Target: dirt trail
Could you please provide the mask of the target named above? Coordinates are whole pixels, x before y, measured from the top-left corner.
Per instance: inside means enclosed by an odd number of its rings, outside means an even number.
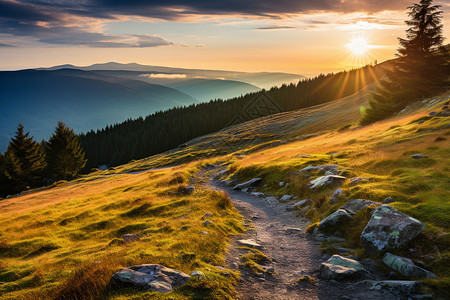
[[[235,206],[243,216],[251,221],[253,227],[247,233],[236,238],[232,242],[232,246],[227,256],[227,263],[232,268],[236,268],[240,261],[239,257],[249,251],[241,249],[238,240],[245,239],[251,239],[256,241],[263,247],[261,251],[274,260],[267,266],[273,266],[278,274],[274,275],[265,274],[263,279],[243,270],[241,283],[238,287],[239,296],[243,299],[319,299],[319,289],[318,282],[297,284],[295,280],[305,275],[314,275],[323,261],[318,251],[318,242],[314,241],[305,233],[305,229],[308,224],[307,220],[297,217],[293,217],[291,212],[286,211],[285,206],[279,202],[275,203],[267,202],[261,198],[255,197],[245,193],[235,191],[212,180],[210,184],[212,189],[222,190],[228,193]]]

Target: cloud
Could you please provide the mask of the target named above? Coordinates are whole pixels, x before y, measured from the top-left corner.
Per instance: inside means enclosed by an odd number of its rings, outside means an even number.
[[[259,27],[255,29],[260,30],[282,30],[291,29],[295,29],[298,27],[288,26],[266,26],[264,27]]]
[[[0,43],[0,47],[16,47],[18,46],[3,43]]]
[[[150,74],[140,74],[139,77],[155,78],[160,79],[183,79],[187,78],[187,75],[185,74],[170,74],[160,73],[154,74],[156,73],[152,73]]]

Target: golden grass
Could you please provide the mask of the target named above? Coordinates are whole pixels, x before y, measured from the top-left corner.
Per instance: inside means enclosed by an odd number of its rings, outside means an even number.
[[[223,256],[226,246],[227,236],[244,231],[241,218],[233,208],[229,199],[226,195],[197,186],[192,195],[179,195],[174,193],[181,184],[177,176],[188,178],[198,169],[191,163],[187,166],[150,171],[134,175],[122,174],[105,177],[99,172],[74,182],[67,183],[52,189],[17,197],[0,202],[2,213],[0,224],[0,255],[2,263],[0,271],[0,294],[2,299],[52,298],[89,299],[98,294],[105,298],[120,298],[131,291],[115,291],[108,288],[110,276],[122,267],[143,263],[160,263],[188,273],[194,270],[201,270],[209,274],[203,283],[194,282],[161,298],[171,297],[186,298],[199,293],[206,297],[217,292],[225,297],[232,297],[234,277],[222,277],[217,275],[218,271],[206,271],[224,263]],[[142,232],[141,241],[128,244],[120,242],[123,234]],[[204,227],[202,217],[207,212],[213,213],[212,224]],[[135,296],[149,297],[150,293],[134,291]],[[192,253],[191,259],[186,260],[184,253]],[[197,285],[203,285],[202,289],[196,291]],[[203,230],[209,234],[200,234]]]

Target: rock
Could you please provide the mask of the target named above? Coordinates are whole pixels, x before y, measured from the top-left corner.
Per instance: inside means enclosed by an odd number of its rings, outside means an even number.
[[[282,186],[286,183],[283,182],[279,182],[279,186]]]
[[[181,226],[180,229],[181,231],[185,231],[189,229],[189,226],[185,225]]]
[[[389,204],[395,202],[395,200],[394,200],[390,197],[386,197],[383,201],[384,204]]]
[[[311,184],[310,189],[313,189],[325,187],[339,184],[343,184],[341,183],[346,180],[346,177],[335,175],[326,175],[318,178],[314,180],[309,184]]]
[[[288,206],[287,208],[286,206],[286,211],[291,212],[291,211],[295,211],[295,208],[290,206]]]
[[[213,217],[213,214],[209,212],[206,212],[202,217],[202,219],[210,218]]]
[[[350,185],[356,185],[358,184],[362,181],[370,181],[371,179],[372,178],[358,177],[354,177],[350,179]]]
[[[375,256],[380,251],[394,249],[404,245],[414,238],[424,229],[425,225],[421,222],[405,214],[398,211],[394,208],[388,205],[381,205],[374,210],[371,218],[361,234],[361,242],[369,256]]]
[[[382,262],[392,269],[398,272],[404,276],[410,278],[430,278],[435,279],[439,277],[433,273],[415,265],[411,259],[406,258],[391,254],[391,253],[387,252],[383,257]]]
[[[348,213],[353,214],[354,214],[363,209],[372,205],[374,205],[378,203],[373,201],[361,199],[355,199],[353,200],[352,200],[343,205],[340,209],[343,209],[347,211]]]
[[[213,223],[212,221],[208,220],[204,221],[203,224],[202,222],[203,226],[207,226]]]
[[[341,189],[339,188],[338,188],[333,192],[332,197],[336,198],[342,195],[343,193]]]
[[[238,243],[242,245],[243,246],[250,247],[248,248],[262,249],[262,246],[255,241],[250,239],[244,239],[242,240],[238,240]]]
[[[327,171],[335,175],[338,174],[337,167],[338,169],[338,165],[330,164],[330,165],[308,166],[304,168],[299,171],[301,173],[309,173],[315,171],[323,171],[327,172]]]
[[[331,214],[324,219],[320,222],[318,227],[318,231],[322,233],[332,233],[339,227],[348,222],[352,219],[352,215],[346,211],[342,209],[338,209],[337,211]]]
[[[121,269],[111,277],[111,286],[133,286],[159,292],[170,292],[174,288],[182,285],[189,281],[190,276],[184,273],[161,265],[153,264],[144,264]]]
[[[348,249],[340,247],[339,247],[335,249],[338,251],[336,252],[343,254],[343,253],[347,253],[350,251]]]
[[[203,279],[205,278],[205,274],[201,271],[193,271],[192,273],[191,271],[190,277],[192,277],[198,279]]]
[[[208,235],[210,233],[206,231],[201,231],[200,234],[204,235]]]
[[[320,222],[318,228],[319,232],[326,233],[332,233],[337,230],[339,230],[341,226],[347,223],[352,219],[354,214],[363,209],[369,206],[376,204],[377,203],[372,201],[361,199],[356,199],[348,202],[333,213],[331,214]]]
[[[298,202],[297,202],[292,206],[296,209],[299,210],[306,206],[310,205],[314,202],[313,201],[312,199],[306,199],[302,200]]]
[[[227,272],[223,272],[219,274],[220,276],[227,277],[231,277],[231,273]]]
[[[287,234],[297,233],[301,233],[302,231],[302,229],[298,228],[286,228],[285,230]]]
[[[370,274],[358,261],[337,255],[334,255],[320,266],[320,277],[323,279],[348,280],[358,278],[370,276]]]
[[[334,173],[330,171],[326,171],[325,174],[326,175],[336,175]]]
[[[413,159],[418,159],[427,158],[427,157],[421,154],[415,154],[411,156]]]
[[[363,280],[365,281],[358,282],[357,285],[363,285],[367,286],[372,290],[384,290],[396,294],[400,294],[405,296],[409,295],[417,290],[421,283],[416,281],[392,280],[381,281]]]
[[[428,300],[434,299],[433,295],[431,294],[413,294],[415,295],[410,295],[410,298],[413,300],[430,299]]]
[[[429,115],[429,116],[433,116],[437,114],[437,112],[433,111],[434,112],[430,112]]]
[[[254,192],[250,193],[251,195],[257,197],[261,198],[266,196],[266,194],[259,192]]]
[[[185,186],[183,193],[187,195],[188,195],[192,194],[195,190],[195,187],[193,186],[187,186],[186,188]]]
[[[290,201],[292,198],[292,196],[290,195],[283,195],[280,199],[279,201],[283,203]]]
[[[140,241],[140,233],[136,233],[138,234],[127,234],[123,235],[123,239],[125,243],[129,243],[137,241]]]
[[[243,190],[241,189],[247,188],[251,186],[254,186],[260,183],[262,179],[260,178],[254,178],[246,182],[239,184],[232,188],[235,190]]]

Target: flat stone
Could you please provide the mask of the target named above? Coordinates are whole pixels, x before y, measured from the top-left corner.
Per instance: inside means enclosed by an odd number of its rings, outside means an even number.
[[[133,286],[159,292],[170,292],[174,288],[182,285],[189,281],[190,276],[184,273],[161,265],[153,264],[144,264],[121,269],[111,277],[111,282],[112,286]]]
[[[314,180],[309,184],[311,184],[310,189],[313,189],[325,187],[339,184],[343,184],[341,183],[346,180],[346,177],[335,175],[326,175],[318,178]]]
[[[292,196],[290,195],[283,195],[280,199],[279,201],[283,203],[290,201],[292,198]]]
[[[254,192],[250,193],[250,195],[255,196],[261,198],[266,196],[266,194],[259,192]]]
[[[232,188],[235,190],[243,190],[241,189],[247,188],[251,186],[254,186],[260,183],[262,179],[260,178],[254,178],[246,182],[239,184]]]
[[[391,293],[395,293],[400,294],[405,296],[409,295],[417,290],[421,283],[417,281],[393,280],[377,281],[367,280],[363,280],[365,281],[358,282],[357,285],[363,285],[367,286],[372,290],[383,290],[387,291]]]
[[[387,252],[383,257],[382,262],[392,269],[398,272],[404,276],[410,278],[428,278],[437,279],[438,277],[437,275],[414,264],[414,262],[410,259],[391,254],[391,253]]]
[[[305,199],[300,201],[299,201],[294,204],[293,207],[298,210],[299,210],[308,205],[310,205],[314,202],[313,201],[312,199]]]
[[[416,159],[420,159],[427,158],[427,157],[421,154],[415,154],[411,156],[411,158]]]
[[[255,241],[250,239],[244,239],[242,240],[238,240],[238,243],[242,245],[243,246],[249,247],[251,248],[262,249],[262,246]]]
[[[369,256],[375,256],[380,251],[398,248],[406,244],[414,238],[424,229],[425,225],[421,222],[405,214],[400,212],[391,206],[387,205],[381,205],[374,210],[371,218],[361,234],[361,242]]]
[[[369,276],[370,274],[358,261],[337,255],[334,255],[321,265],[320,270],[320,277],[323,279],[348,280]]]
[[[362,181],[370,181],[371,179],[372,178],[358,177],[354,177],[350,179],[350,185],[356,185],[358,184]]]

